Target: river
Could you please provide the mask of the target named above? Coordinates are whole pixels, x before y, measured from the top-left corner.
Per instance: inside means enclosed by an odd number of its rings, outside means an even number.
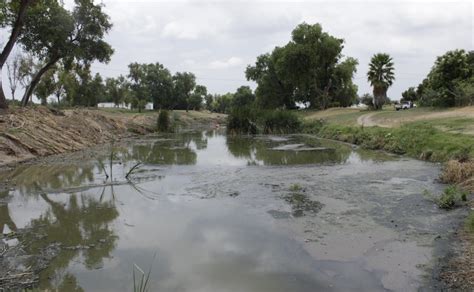
[[[0,195],[0,224],[4,234],[27,228],[21,240],[29,254],[37,253],[54,243],[60,247],[57,255],[40,274],[39,288],[68,291],[133,291],[133,273],[150,272],[149,291],[273,291],[405,291],[430,290],[436,287],[433,270],[438,259],[446,255],[449,238],[462,216],[461,211],[444,212],[422,194],[426,190],[436,194],[444,187],[436,182],[439,171],[439,165],[384,153],[364,150],[345,144],[303,135],[273,136],[227,136],[218,130],[150,136],[20,165],[0,173],[5,186]],[[3,241],[11,246],[19,244],[19,240],[3,237]],[[137,163],[142,163],[125,179],[126,175]]]

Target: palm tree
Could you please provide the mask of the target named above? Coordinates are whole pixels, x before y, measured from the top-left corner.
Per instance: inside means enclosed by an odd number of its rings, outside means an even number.
[[[381,109],[387,97],[387,92],[388,88],[392,85],[395,79],[394,70],[394,64],[392,59],[389,54],[383,53],[376,53],[371,59],[369,66],[369,70],[367,74],[368,80],[373,88],[374,101],[373,102],[375,110]]]

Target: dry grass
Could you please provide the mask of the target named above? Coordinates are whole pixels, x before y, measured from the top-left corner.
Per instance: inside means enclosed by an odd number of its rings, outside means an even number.
[[[470,160],[462,162],[454,160],[449,160],[445,165],[442,173],[440,178],[444,183],[455,184],[459,185],[469,191],[474,192],[474,160]]]
[[[474,286],[474,234],[464,231],[459,235],[460,247],[456,252],[456,255],[443,267],[441,272],[440,277],[446,284],[447,291],[471,291]]]

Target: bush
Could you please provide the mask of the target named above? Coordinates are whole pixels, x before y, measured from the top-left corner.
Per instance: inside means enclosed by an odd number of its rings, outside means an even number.
[[[256,116],[253,111],[249,108],[244,108],[240,109],[235,109],[229,114],[227,122],[227,126],[228,130],[232,133],[249,134],[257,134],[257,126],[255,122]]]
[[[295,113],[290,111],[277,110],[275,111],[263,111],[259,116],[259,120],[258,124],[263,126],[263,134],[281,134],[294,133],[300,131],[302,127],[302,122],[299,118]]]
[[[170,119],[169,112],[165,110],[161,110],[158,117],[157,124],[158,131],[163,132],[169,132],[171,128],[171,124]]]
[[[468,217],[467,220],[466,224],[467,228],[467,229],[469,232],[474,233],[474,211],[471,211],[471,212]]]
[[[467,197],[468,193],[467,192],[462,190],[456,186],[452,185],[453,186],[448,186],[444,191],[439,197],[433,199],[438,206],[439,208],[448,210],[453,208],[461,202],[463,202],[467,201]],[[429,193],[426,192],[425,194],[432,197]]]
[[[257,110],[250,108],[242,108],[240,109],[234,109],[228,117],[228,121],[227,126],[229,131],[235,133],[255,134],[259,133],[268,134],[282,134],[298,132],[302,129],[302,122],[296,113],[290,111],[276,110],[273,111],[269,110]]]
[[[455,160],[449,160],[445,165],[442,173],[440,178],[443,183],[455,183],[457,184],[465,182],[474,177],[474,161],[470,160],[462,162]]]

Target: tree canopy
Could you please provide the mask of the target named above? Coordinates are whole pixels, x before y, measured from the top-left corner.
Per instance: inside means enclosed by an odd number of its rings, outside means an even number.
[[[383,53],[376,53],[371,59],[369,66],[369,70],[367,74],[367,78],[373,88],[373,94],[374,98],[373,105],[375,109],[381,109],[384,104],[387,97],[387,92],[388,88],[392,85],[395,79],[394,67],[394,63],[392,58],[389,54]]]
[[[75,0],[75,5],[72,11],[67,10],[56,0],[43,0],[41,5],[35,5],[26,13],[24,30],[19,40],[25,50],[35,55],[43,64],[42,68],[37,72],[26,90],[22,102],[23,106],[27,104],[42,76],[61,59],[68,66],[73,63],[82,63],[87,65],[93,61],[108,62],[113,51],[110,45],[103,39],[112,26],[107,15],[102,10],[103,6],[95,4],[93,0]]]
[[[352,58],[343,59],[342,53],[344,41],[323,31],[320,24],[311,25],[303,22],[293,30],[291,42],[282,47],[277,47],[270,53],[260,55],[257,59],[255,65],[246,67],[246,78],[257,82],[256,96],[257,104],[264,108],[295,108],[297,102],[308,104],[312,108],[324,109],[335,103],[342,105],[350,105],[355,101],[357,88],[352,81],[358,63],[356,59]]]

